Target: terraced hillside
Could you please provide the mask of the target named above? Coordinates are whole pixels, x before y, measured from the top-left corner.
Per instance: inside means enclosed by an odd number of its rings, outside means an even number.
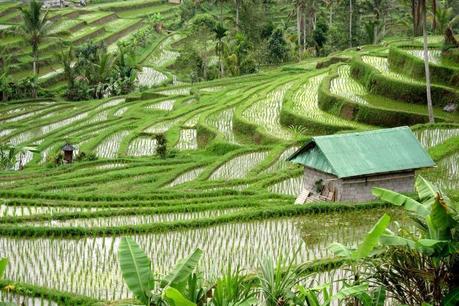
[[[218,276],[230,262],[248,273],[253,272],[259,257],[298,253],[295,262],[319,263],[332,255],[326,246],[335,240],[353,246],[386,209],[382,203],[318,203],[301,206],[292,205],[302,185],[302,169],[284,160],[313,135],[408,125],[438,163],[438,168],[423,171],[423,175],[444,188],[453,197],[458,198],[459,180],[458,170],[459,112],[447,113],[441,108],[459,98],[459,88],[453,81],[434,77],[435,117],[439,123],[429,126],[422,90],[425,82],[413,71],[399,69],[392,62],[415,59],[419,48],[394,44],[388,47],[366,47],[337,54],[346,61],[326,66],[327,58],[272,69],[253,75],[192,84],[174,83],[127,96],[94,101],[72,102],[48,99],[2,103],[0,107],[0,141],[25,149],[17,155],[16,171],[0,172],[0,257],[7,256],[11,260],[5,278],[14,282],[19,295],[40,296],[46,301],[71,301],[75,303],[119,300],[132,297],[121,277],[116,254],[121,236],[131,236],[147,251],[159,273],[163,273],[195,247],[203,248],[205,256],[201,268],[207,278]],[[134,6],[130,15],[117,6],[101,5],[93,8],[97,13],[69,10],[68,27],[79,27],[75,39],[82,39],[95,33],[105,40],[126,28],[134,28],[148,11]],[[142,83],[160,83],[167,75],[155,70],[165,66],[177,56],[169,46],[183,37],[179,33],[163,39],[145,61],[154,72],[148,77],[142,75]],[[73,144],[79,153],[94,154],[98,159],[57,166],[53,161],[65,142]],[[156,155],[158,143],[154,135],[159,133],[166,135],[168,151],[166,160]],[[313,277],[321,283],[344,276],[346,271],[338,268],[332,273],[319,273]],[[436,44],[432,44],[431,65],[441,67]],[[14,21],[15,14],[2,14],[1,20]],[[157,9],[167,10],[171,7],[158,2]],[[402,223],[405,216],[394,211]],[[349,227],[336,226],[345,222]]]
[[[147,0],[143,1],[129,1],[111,2],[81,7],[72,5],[66,8],[52,8],[48,10],[48,15],[52,24],[51,34],[58,37],[46,41],[39,46],[39,81],[41,86],[55,90],[65,86],[62,63],[56,54],[62,49],[62,39],[75,46],[91,41],[95,43],[104,43],[110,52],[117,50],[119,43],[130,41],[145,29],[153,27],[149,21],[150,16],[157,14],[161,15],[166,25],[176,22],[175,17],[177,6],[160,0]],[[12,80],[19,80],[31,74],[32,66],[32,49],[17,35],[11,31],[21,20],[19,8],[21,4],[16,2],[7,2],[0,6],[0,47],[14,55],[11,60],[10,69]],[[153,68],[157,65],[150,64],[147,58],[158,61],[164,61],[168,55],[158,56],[150,56],[156,48],[163,50],[162,40],[167,38],[167,33],[157,35],[150,40],[147,46],[137,46],[139,64],[145,61],[145,65],[138,78],[139,86],[148,87],[162,83],[171,77]]]

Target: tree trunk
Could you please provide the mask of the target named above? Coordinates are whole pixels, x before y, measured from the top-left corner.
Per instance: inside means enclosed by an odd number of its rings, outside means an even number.
[[[301,57],[301,19],[300,8],[300,4],[297,4],[297,39],[298,47],[299,57]]]
[[[303,52],[305,52],[307,43],[307,30],[306,26],[307,28],[306,17],[304,13],[303,15],[303,30],[302,28],[303,36]]]
[[[435,32],[436,28],[437,21],[436,18],[437,7],[436,0],[432,0],[432,13],[433,17],[432,24],[432,31]]]
[[[431,94],[430,73],[429,62],[428,45],[427,34],[426,15],[426,10],[424,10],[423,13],[423,52],[424,58],[425,72],[426,86],[427,102],[429,119],[429,123],[434,123],[435,121],[433,113],[432,100]],[[425,5],[425,0],[420,0],[423,1]]]
[[[225,77],[224,76],[224,64],[221,58],[220,59],[220,70],[221,78]]]
[[[459,43],[456,39],[454,35],[454,33],[451,27],[449,26],[448,26],[445,31],[444,36],[444,43],[446,47],[453,48],[459,48]]]
[[[352,0],[350,0],[349,3],[349,46],[352,47],[352,38],[353,40],[352,33],[352,28],[353,10],[353,5]]]
[[[333,25],[333,4],[330,4],[329,15],[329,30]]]
[[[37,79],[38,81],[38,75],[39,71],[38,64],[38,50],[34,50],[33,53],[33,74],[36,82]],[[32,92],[32,98],[36,99],[37,97],[37,90],[34,85]]]
[[[235,0],[236,2],[236,26],[237,30],[239,30],[240,22],[239,18],[240,10],[240,0]]]
[[[423,19],[424,11],[426,11],[426,5],[425,0],[412,0],[412,5],[413,5],[412,9],[413,21],[413,27],[414,37],[419,36],[423,34]]]

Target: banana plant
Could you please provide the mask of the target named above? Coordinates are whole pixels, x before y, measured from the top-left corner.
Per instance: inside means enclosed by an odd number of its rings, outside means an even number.
[[[447,197],[443,196],[437,188],[421,176],[418,176],[415,185],[418,195],[419,201],[398,193],[382,188],[373,188],[373,194],[383,200],[394,205],[402,207],[409,212],[419,232],[420,236],[410,235],[400,236],[390,231],[381,236],[382,245],[406,247],[421,252],[426,255],[438,259],[459,253],[459,237],[457,233],[459,230],[459,220],[458,207],[457,203],[451,202]]]
[[[375,249],[381,237],[386,231],[391,219],[389,215],[384,214],[373,227],[366,236],[363,241],[356,249],[352,249],[347,247],[342,244],[337,242],[330,244],[329,249],[337,256],[346,258],[352,261],[356,261],[367,257],[371,255],[376,252],[380,251]]]
[[[189,256],[179,261],[173,269],[165,276],[161,279],[155,279],[150,259],[146,256],[144,252],[132,238],[122,238],[119,248],[119,259],[122,275],[128,287],[133,293],[136,298],[144,305],[196,306],[196,304],[188,299],[184,294],[187,283],[202,256],[202,251],[198,248]]]
[[[419,281],[422,288],[436,288],[431,290],[442,293],[435,295],[433,301],[435,305],[440,304],[450,306],[459,304],[459,288],[454,283],[450,283],[448,274],[454,275],[458,268],[457,259],[459,252],[459,223],[458,204],[451,201],[439,191],[436,187],[421,176],[418,176],[415,185],[418,196],[418,200],[381,188],[373,188],[373,194],[383,200],[394,205],[402,207],[409,212],[417,229],[416,233],[400,231],[396,233],[387,230],[380,240],[381,244],[387,247],[406,249],[419,258],[429,258],[432,262],[427,271],[421,267],[415,262],[414,267],[410,266],[411,260],[406,260],[402,257],[396,259],[401,268],[411,271],[419,271],[419,276],[413,275]],[[391,275],[393,271],[387,271],[380,269],[385,276]],[[410,277],[406,282],[415,283]],[[423,293],[423,298],[427,298],[428,294]],[[421,292],[421,290],[413,290],[413,292]]]

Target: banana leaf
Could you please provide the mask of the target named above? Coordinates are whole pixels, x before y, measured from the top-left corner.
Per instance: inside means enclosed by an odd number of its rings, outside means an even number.
[[[353,253],[352,256],[353,259],[361,259],[369,256],[378,243],[380,238],[385,232],[386,229],[390,223],[391,219],[389,215],[384,214],[373,227],[366,236],[362,243],[359,246]]]
[[[398,206],[403,206],[406,210],[414,212],[420,216],[425,217],[429,214],[429,210],[421,203],[411,198],[393,191],[387,189],[381,188],[373,188],[372,191],[373,195],[379,198],[384,201],[392,204]]]
[[[424,205],[431,206],[435,200],[439,191],[438,190],[437,188],[428,181],[421,176],[418,176],[415,183],[415,187],[419,197],[421,201],[422,201]]]
[[[154,277],[151,268],[151,261],[133,239],[129,238],[122,238],[119,248],[119,258],[122,275],[128,287],[134,294],[136,298],[146,305],[150,304],[151,291],[154,289]]]
[[[167,287],[163,292],[163,296],[166,301],[172,306],[196,306],[196,304],[190,301],[185,297],[176,289],[172,287]]]
[[[197,266],[203,254],[202,249],[201,251],[198,247],[191,255],[179,261],[171,272],[167,275],[161,280],[161,287],[163,288],[167,286],[173,287],[179,290]]]

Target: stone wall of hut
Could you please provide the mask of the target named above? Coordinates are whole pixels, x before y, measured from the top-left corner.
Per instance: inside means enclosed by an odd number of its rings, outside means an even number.
[[[334,192],[334,201],[351,201],[355,202],[372,200],[376,198],[372,194],[372,187],[379,187],[389,189],[400,193],[413,192],[414,188],[415,173],[412,171],[399,172],[390,174],[385,174],[366,176],[355,178],[338,179],[336,176],[305,167],[304,172],[304,188],[311,191],[312,195],[316,195],[318,194],[316,190],[317,182],[321,180],[323,186],[322,195],[327,196],[329,192]]]
[[[407,172],[401,172],[390,174],[385,174],[355,178],[352,178],[340,180],[339,193],[337,198],[341,201],[366,201],[376,199],[372,194],[372,187],[378,187],[388,189],[401,193],[414,192],[414,185],[415,175],[414,171],[409,171]]]

